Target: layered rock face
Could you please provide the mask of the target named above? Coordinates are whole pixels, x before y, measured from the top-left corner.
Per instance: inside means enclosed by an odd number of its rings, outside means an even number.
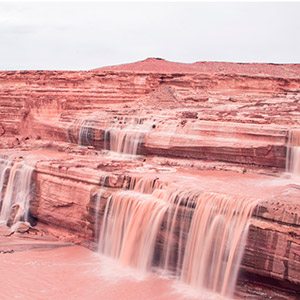
[[[133,179],[143,177],[161,181],[167,185],[174,182],[182,187],[192,184],[198,191],[256,199],[258,203],[251,218],[240,275],[240,291],[245,283],[287,290],[292,298],[300,288],[300,235],[299,226],[300,219],[297,203],[300,194],[297,180],[285,171],[289,132],[299,126],[300,116],[300,65],[238,64],[212,63],[178,64],[158,59],[149,59],[138,63],[78,72],[38,71],[0,72],[0,142],[2,157],[35,161],[35,169],[32,180],[30,212],[42,229],[66,239],[96,250],[108,199],[122,190],[128,190]],[[156,266],[162,251],[161,240],[166,234],[163,225],[158,235],[153,259]],[[1,193],[6,191],[7,175]],[[179,234],[175,232],[175,246]]]

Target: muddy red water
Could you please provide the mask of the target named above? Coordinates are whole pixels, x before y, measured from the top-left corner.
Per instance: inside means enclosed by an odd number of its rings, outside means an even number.
[[[124,268],[112,261],[84,248],[44,238],[33,238],[29,235],[14,235],[10,237],[4,237],[5,228],[2,232],[0,247],[1,254],[0,267],[1,272],[0,299],[5,300],[17,299],[28,300],[66,299],[113,300],[186,300],[199,299],[203,300],[214,299],[225,299],[215,295],[198,293],[181,285],[177,282],[154,274],[140,274],[135,271]]]

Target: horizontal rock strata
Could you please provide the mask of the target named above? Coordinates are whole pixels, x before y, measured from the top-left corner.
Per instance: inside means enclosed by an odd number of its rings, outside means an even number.
[[[41,162],[37,164],[35,180],[36,184],[35,192],[31,207],[31,214],[52,233],[61,238],[81,244],[92,249],[96,249],[99,232],[95,231],[96,221],[101,229],[105,206],[108,198],[113,194],[128,186],[134,175],[123,169],[131,169],[134,165],[114,161],[107,165],[99,160],[81,160],[71,159],[66,161]],[[276,200],[260,202],[256,209],[251,223],[242,265],[242,271],[259,277],[273,279],[280,287],[296,289],[300,284],[300,271],[299,256],[300,242],[299,238],[300,234],[299,228],[300,216],[295,209],[297,193],[294,188],[284,186],[263,188],[264,181],[267,187],[273,180],[264,175],[254,177],[255,181],[263,183],[256,192],[252,190],[247,182],[253,180],[252,177],[239,180],[236,173],[224,172],[217,175],[218,181],[218,187],[216,187],[210,173],[203,171],[198,175],[199,189],[208,190],[232,194],[236,185],[234,181],[238,181],[240,186],[240,194],[265,198],[271,188],[276,196]],[[230,188],[225,182],[221,184],[223,176],[233,176]],[[169,176],[160,170],[155,176],[167,181]],[[283,191],[290,191],[290,199],[282,196]],[[160,246],[158,237],[156,255],[160,255]],[[143,162],[135,162],[135,169],[143,166]],[[96,202],[101,188],[100,204]],[[176,174],[171,177],[180,179],[181,174]],[[122,173],[119,169],[122,163],[123,167]],[[149,174],[150,178],[154,175]]]
[[[300,122],[300,65],[202,63],[188,64],[177,64],[158,59],[150,59],[138,63],[97,69],[88,71],[0,71],[0,141],[1,157],[13,154],[20,158],[36,162],[33,178],[30,212],[40,227],[62,239],[74,242],[95,250],[106,203],[110,196],[128,187],[135,176],[154,178],[167,182],[194,183],[198,190],[247,197],[253,197],[259,201],[250,224],[241,270],[241,277],[259,290],[260,284],[272,289],[285,289],[285,293],[293,295],[300,290],[300,218],[298,206],[299,192],[299,182],[289,175],[284,174],[290,129],[298,129]],[[154,266],[160,255],[165,232],[163,226],[157,238],[154,260]],[[5,193],[7,177],[1,194]],[[174,241],[175,246],[178,238],[175,234]]]

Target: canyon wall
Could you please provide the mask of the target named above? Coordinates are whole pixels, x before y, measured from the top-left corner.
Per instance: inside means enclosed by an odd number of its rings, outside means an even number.
[[[24,129],[22,125],[26,119],[31,117],[43,123],[62,114],[67,115],[87,111],[102,111],[105,106],[108,111],[119,104],[122,108],[133,113],[137,110],[149,108],[154,109],[157,114],[162,110],[173,110],[180,107],[185,116],[189,116],[188,108],[193,111],[197,108],[198,118],[202,120],[223,121],[230,121],[244,123],[293,125],[299,122],[299,110],[298,95],[300,82],[296,67],[289,69],[287,65],[282,75],[278,74],[274,65],[274,72],[265,72],[266,67],[271,70],[273,66],[261,64],[251,72],[251,64],[247,75],[247,65],[243,74],[234,74],[234,70],[227,70],[225,65],[222,72],[213,70],[207,73],[207,69],[191,72],[152,72],[125,70],[115,71],[103,69],[77,72],[63,71],[0,71],[0,78],[1,93],[0,97],[1,111],[1,134],[20,134]]]
[[[241,271],[243,280],[289,290],[293,293],[300,290],[300,219],[297,201],[299,194],[299,185],[288,176],[284,174],[289,131],[298,127],[300,119],[300,66],[294,65],[201,63],[190,65],[174,64],[155,59],[150,59],[137,64],[75,72],[63,71],[0,71],[0,145],[2,157],[12,153],[36,162],[33,180],[30,212],[42,229],[61,238],[95,249],[105,205],[109,196],[127,187],[131,178],[138,175],[157,177],[166,182],[186,180],[194,182],[198,190],[256,198],[259,202],[251,220]],[[124,148],[126,144],[137,147],[137,156],[124,157]],[[102,188],[100,204],[97,199]],[[119,141],[113,143],[115,135]],[[115,152],[115,156],[110,156],[110,152]]]

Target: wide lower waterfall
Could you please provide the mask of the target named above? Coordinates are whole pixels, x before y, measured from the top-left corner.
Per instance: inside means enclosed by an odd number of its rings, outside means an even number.
[[[164,214],[167,209],[167,204],[151,195],[141,194],[132,195],[132,192],[124,191],[110,198],[106,209],[99,242],[99,248],[100,252],[108,256],[116,258],[123,264],[131,266],[146,271],[150,269],[151,265],[155,242]]]
[[[28,221],[29,213],[29,208],[31,185],[31,180],[34,167],[23,161],[4,159],[0,159],[0,186],[1,196],[0,223],[11,226],[13,224],[19,221]],[[13,220],[9,220],[10,217]]]
[[[256,204],[254,199],[200,191],[196,188],[184,188],[175,184],[165,184],[153,179],[149,180],[141,178],[133,181],[128,190],[123,190],[112,195],[107,201],[99,238],[99,252],[116,259],[121,263],[145,271],[156,271],[174,277],[183,282],[198,289],[206,289],[224,295],[229,296],[233,293],[247,233],[249,219]]]
[[[195,287],[201,286],[224,295],[231,295],[234,287],[243,251],[245,238],[247,234],[248,225],[247,224],[252,212],[255,202],[251,199],[245,199],[239,196],[238,197],[223,195],[212,193],[203,193],[196,201],[196,205],[186,245],[183,264],[182,268],[181,279],[185,282]]]
[[[296,176],[300,176],[300,130],[290,130],[289,133],[287,148],[286,163],[286,172],[290,173]]]

